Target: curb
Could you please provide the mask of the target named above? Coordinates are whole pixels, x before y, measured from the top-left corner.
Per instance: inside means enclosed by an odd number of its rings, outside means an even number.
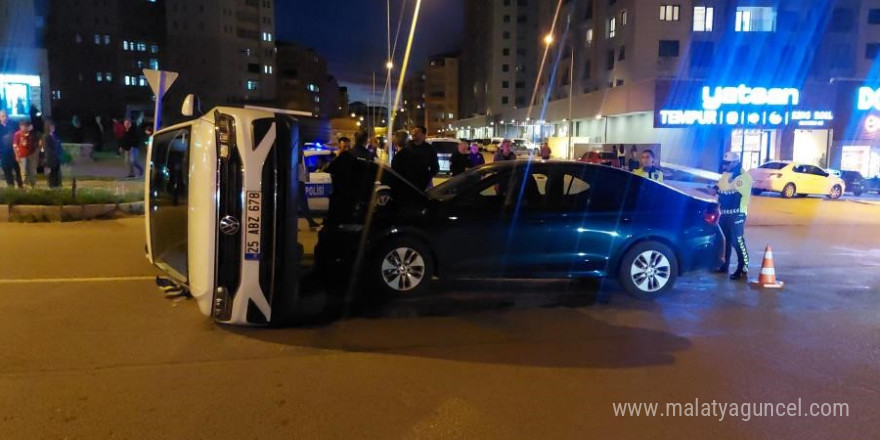
[[[39,205],[0,205],[0,223],[7,222],[33,223],[40,222],[61,222],[104,219],[110,219],[117,216],[142,215],[144,211],[144,202],[129,202],[131,203],[80,205],[49,206]]]

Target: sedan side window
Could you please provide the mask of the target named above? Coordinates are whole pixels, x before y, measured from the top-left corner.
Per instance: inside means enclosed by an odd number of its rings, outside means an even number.
[[[807,173],[806,166],[802,165],[799,165],[792,168],[795,173],[800,173],[802,174]]]
[[[825,172],[825,171],[818,167],[814,166],[810,166],[810,173],[821,177],[828,177],[828,173]]]

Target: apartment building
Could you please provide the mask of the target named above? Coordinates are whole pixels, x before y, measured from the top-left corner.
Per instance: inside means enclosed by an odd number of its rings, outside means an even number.
[[[724,151],[741,151],[748,168],[772,159],[792,159],[821,165],[857,167],[875,175],[880,169],[880,159],[872,140],[873,122],[880,122],[879,107],[871,98],[878,89],[876,60],[880,35],[880,2],[874,0],[798,1],[751,1],[715,0],[676,2],[665,0],[542,0],[539,6],[539,37],[532,42],[538,50],[547,52],[538,84],[538,99],[532,107],[504,113],[505,125],[525,137],[557,139],[559,155],[572,158],[589,149],[609,149],[615,145],[638,145],[660,151],[664,161],[716,170]],[[474,120],[454,123],[465,138]]]
[[[277,78],[274,1],[270,0],[166,0],[167,58],[164,68],[181,73],[171,92],[175,97],[187,93],[199,94],[204,107],[226,104],[259,103],[272,103],[276,100]]]
[[[312,49],[301,45],[290,43],[279,43],[277,57],[277,76],[278,80],[277,93],[279,105],[284,108],[310,112],[318,117],[326,119],[335,116],[339,110],[339,88],[337,80],[328,72],[327,61]]]

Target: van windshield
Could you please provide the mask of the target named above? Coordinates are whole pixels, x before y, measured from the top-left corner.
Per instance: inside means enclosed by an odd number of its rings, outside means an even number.
[[[159,134],[153,138],[149,168],[150,239],[154,260],[158,265],[168,267],[186,282],[188,277],[187,257],[188,247],[188,181],[189,147],[191,128],[186,127],[176,130]]]

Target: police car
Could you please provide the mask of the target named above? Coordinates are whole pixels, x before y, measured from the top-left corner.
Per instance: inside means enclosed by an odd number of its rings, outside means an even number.
[[[309,176],[306,186],[306,192],[309,208],[314,211],[326,211],[329,206],[329,197],[332,190],[332,180],[330,174],[325,172],[324,168],[332,161],[335,156],[336,148],[331,146],[320,143],[306,143],[303,149],[303,153],[305,164]]]

